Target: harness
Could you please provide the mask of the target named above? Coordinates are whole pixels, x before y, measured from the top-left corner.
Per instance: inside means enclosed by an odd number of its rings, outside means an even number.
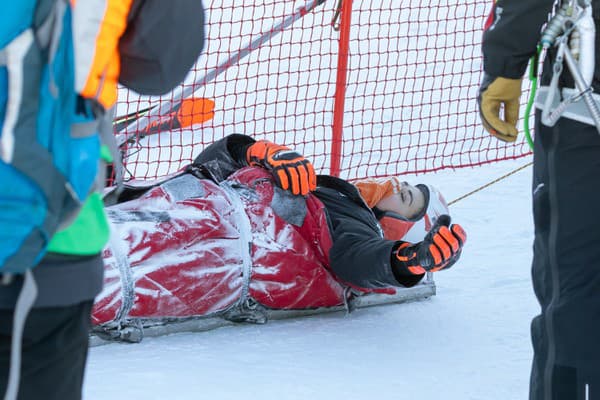
[[[595,126],[600,134],[600,96],[592,93],[592,83],[596,64],[595,55],[595,23],[593,17],[591,0],[570,0],[563,3],[554,16],[548,23],[542,34],[540,42],[542,49],[547,50],[553,47],[557,48],[556,57],[552,66],[552,78],[549,86],[541,87],[538,92],[535,104],[542,112],[541,121],[544,125],[551,127],[555,125],[559,118],[564,117]],[[559,88],[559,79],[564,69],[565,62],[574,80],[575,88]]]

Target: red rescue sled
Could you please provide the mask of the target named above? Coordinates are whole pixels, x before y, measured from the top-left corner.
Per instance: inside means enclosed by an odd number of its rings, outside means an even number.
[[[435,285],[430,278],[412,288],[387,289],[376,293],[345,286],[339,283],[329,270],[328,252],[331,242],[323,205],[314,195],[305,199],[289,196],[272,185],[269,173],[261,168],[240,169],[221,184],[186,173],[170,178],[154,187],[142,188],[149,183],[130,183],[130,190],[145,191],[140,197],[106,208],[112,229],[111,239],[103,254],[105,265],[104,289],[96,299],[92,317],[95,335],[102,339],[138,341],[144,336],[183,330],[202,330],[235,322],[263,323],[270,319],[428,297],[435,294]]]

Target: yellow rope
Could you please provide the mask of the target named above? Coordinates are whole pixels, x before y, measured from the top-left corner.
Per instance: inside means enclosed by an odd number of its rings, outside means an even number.
[[[478,192],[504,179],[530,166],[534,163],[530,162],[490,182],[485,184],[474,190],[456,199],[449,202],[448,204],[449,206],[457,202]]]

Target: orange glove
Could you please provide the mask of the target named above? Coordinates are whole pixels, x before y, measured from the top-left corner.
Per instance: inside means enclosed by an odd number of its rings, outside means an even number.
[[[306,195],[311,191],[316,189],[316,175],[312,164],[300,154],[284,146],[275,144],[264,140],[256,142],[247,148],[246,158],[249,165],[263,167],[272,172],[275,178],[277,185],[283,189],[291,192],[295,195]]]
[[[401,270],[398,272],[406,271],[410,274],[417,275],[427,272],[433,272],[450,268],[459,258],[463,247],[466,241],[466,233],[460,225],[456,224],[450,225],[450,217],[447,215],[441,215],[422,242],[416,244],[404,243],[400,244],[395,252],[396,261],[393,265]]]

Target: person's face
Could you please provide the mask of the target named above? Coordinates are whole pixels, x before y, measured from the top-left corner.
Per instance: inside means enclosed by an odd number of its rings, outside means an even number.
[[[401,182],[397,190],[397,192],[379,201],[376,205],[377,208],[383,211],[392,211],[408,219],[411,219],[415,217],[422,211],[425,206],[426,200],[423,192],[416,187],[408,184],[407,182]]]

